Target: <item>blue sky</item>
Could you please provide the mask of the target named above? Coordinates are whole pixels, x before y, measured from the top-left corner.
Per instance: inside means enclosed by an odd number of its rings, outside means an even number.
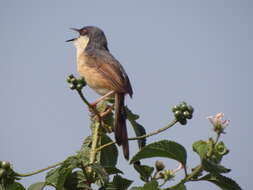
[[[114,0],[102,1],[66,1],[35,1],[29,0],[19,1],[9,0],[0,2],[0,22],[1,26],[0,35],[0,112],[1,116],[0,123],[1,128],[0,139],[0,160],[10,160],[16,170],[23,173],[44,167],[64,159],[78,150],[84,137],[89,135],[89,114],[87,108],[83,106],[77,94],[70,90],[66,82],[66,77],[72,73],[77,75],[75,61],[75,50],[73,45],[63,42],[77,35],[68,28],[94,25],[103,29],[109,41],[109,48],[112,53],[122,64],[130,77],[134,92],[133,99],[127,98],[127,104],[133,111],[141,116],[139,120],[149,132],[164,126],[173,119],[169,108],[181,101],[186,101],[195,108],[194,117],[185,128],[179,125],[159,135],[149,138],[148,142],[164,139],[174,140],[184,145],[188,151],[188,163],[189,169],[199,162],[198,157],[192,152],[191,145],[195,140],[206,139],[213,134],[211,126],[206,117],[222,111],[231,122],[223,139],[231,152],[224,160],[224,164],[233,170],[228,175],[236,180],[245,190],[253,186],[250,176],[252,157],[252,137],[251,116],[253,104],[251,99],[253,95],[252,85],[253,37],[252,11],[253,5],[252,1],[227,1],[223,0],[203,1],[155,1],[133,0],[122,2]],[[137,174],[125,160],[119,159],[123,162],[119,166],[130,179],[137,179]],[[208,183],[188,183],[188,189],[201,189],[212,190],[218,188]],[[28,185],[39,180],[43,180],[44,174],[24,179],[23,184]],[[88,89],[84,91],[88,99],[92,101],[98,97],[92,90]],[[131,156],[138,150],[135,142],[131,142]],[[176,167],[176,162],[165,160],[167,166],[172,168]],[[142,184],[138,179],[134,185]],[[134,133],[129,128],[130,137]],[[175,180],[180,180],[181,172]],[[153,163],[156,159],[145,162]]]

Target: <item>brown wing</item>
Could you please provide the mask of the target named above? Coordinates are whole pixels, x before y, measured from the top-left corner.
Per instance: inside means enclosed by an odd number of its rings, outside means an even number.
[[[91,50],[86,52],[88,60],[87,59],[87,64],[92,67],[95,67],[98,71],[108,82],[113,90],[117,92],[124,93],[128,93],[131,97],[132,95],[132,88],[128,77],[124,69],[120,63],[110,54],[110,52],[102,50]]]

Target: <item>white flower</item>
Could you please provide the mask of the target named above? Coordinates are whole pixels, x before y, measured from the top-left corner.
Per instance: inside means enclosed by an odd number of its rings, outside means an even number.
[[[214,127],[214,130],[221,133],[225,133],[224,132],[223,130],[229,125],[230,121],[231,120],[223,120],[224,116],[224,113],[219,113],[214,116],[210,116],[206,118],[211,122]]]

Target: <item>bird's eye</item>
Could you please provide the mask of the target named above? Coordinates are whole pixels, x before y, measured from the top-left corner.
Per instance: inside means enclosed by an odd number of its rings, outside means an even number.
[[[88,34],[88,31],[85,29],[84,29],[80,31],[80,35],[84,36]]]

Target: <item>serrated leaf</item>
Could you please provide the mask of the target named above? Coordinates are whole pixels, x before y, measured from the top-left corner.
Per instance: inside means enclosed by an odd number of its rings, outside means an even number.
[[[153,180],[149,182],[144,185],[142,189],[145,190],[158,190],[159,189],[158,186],[158,182],[155,180]]]
[[[34,184],[33,184],[28,187],[28,190],[42,190],[46,185],[46,183],[44,182],[38,182]]]
[[[208,143],[202,140],[198,140],[200,141],[195,141],[197,142],[193,143],[192,148],[193,146],[193,151],[195,152],[200,156],[201,160],[205,157],[207,152],[208,152]]]
[[[152,143],[144,147],[136,154],[135,154],[130,162],[131,163],[133,163],[139,160],[147,158],[158,157],[163,157],[172,159],[176,160],[180,162],[184,165],[186,165],[187,154],[185,148],[181,145],[173,141],[163,140],[158,142]]]
[[[169,188],[163,189],[166,190],[186,190],[186,186],[184,184],[180,183],[178,184],[173,186]]]
[[[80,160],[75,156],[69,156],[61,165],[61,166],[55,169],[54,169],[47,173],[46,180],[46,184],[51,185],[57,188],[55,189],[58,190],[62,190],[62,189],[64,186],[65,182],[67,178],[72,172],[73,169],[78,167],[79,163],[80,165]]]
[[[87,151],[89,153],[90,148],[92,140],[92,137],[90,136],[88,136],[84,141],[81,147],[80,152],[84,153],[84,155]]]
[[[109,166],[108,168],[108,166],[104,166],[104,168],[108,174],[109,175],[115,174],[119,174],[119,173],[123,174],[124,173],[120,170],[118,168]]]
[[[64,189],[67,190],[80,190],[84,189],[85,182],[86,180],[84,175],[82,171],[76,171],[72,173],[68,176],[67,177],[64,184]]]
[[[56,187],[57,182],[60,174],[59,173],[60,167],[58,168],[56,168],[49,171],[46,176],[46,184],[51,185],[55,187]]]
[[[111,110],[109,113],[108,113],[104,116],[103,117],[103,121],[104,127],[102,128],[106,129],[107,132],[112,132],[114,118],[113,120],[113,114]],[[101,102],[97,107],[98,111],[101,113],[105,112],[106,110],[107,112],[109,107],[108,107],[111,103],[111,101],[110,100],[105,100]]]
[[[115,187],[119,190],[124,190],[128,188],[132,183],[133,181],[127,179],[122,177],[119,175],[115,175],[113,179],[113,183]]]
[[[143,190],[143,188],[141,187],[133,187],[129,190]]]
[[[137,115],[132,113],[131,110],[130,110],[126,107],[125,107],[127,118],[131,124],[134,130],[137,137],[140,136],[141,136],[146,134],[145,128],[137,122],[135,121],[140,117]],[[140,149],[146,145],[146,138],[144,138],[137,141]]]
[[[11,184],[9,184],[6,188],[6,190],[25,190],[25,189],[22,184],[18,183],[19,182],[15,182]]]
[[[213,162],[212,161],[207,159],[203,159],[202,162],[203,169],[211,173],[218,174],[223,173],[227,173],[231,171],[231,169],[226,168],[223,166],[219,164],[217,164]]]
[[[107,184],[106,185],[106,186],[101,187],[97,190],[120,190],[116,187],[115,186],[113,183],[109,183]]]
[[[151,167],[146,165],[134,164],[134,167],[136,171],[140,174],[140,179],[144,181],[144,182],[148,182],[150,177],[151,177],[152,174],[154,170],[154,167]]]
[[[208,181],[212,183],[213,183],[218,186],[223,190],[242,190],[242,189],[233,179],[220,175],[214,175],[208,174],[202,178],[200,179],[203,180]]]
[[[56,190],[62,190],[66,181],[68,175],[69,176],[71,174],[72,170],[72,168],[60,168],[59,173],[59,175],[56,186]]]
[[[105,169],[100,165],[98,164],[93,163],[95,164],[89,164],[88,167],[91,167],[93,171],[97,174],[100,181],[102,185],[104,185],[109,182],[109,176]]]
[[[115,144],[108,146],[102,149],[100,153],[100,164],[103,166],[115,166],[117,163],[118,154],[118,150]],[[101,136],[101,145],[103,145],[112,142],[112,140],[107,135],[103,134]]]
[[[78,153],[77,156],[80,162],[81,161],[83,165],[84,163],[84,165],[89,163],[90,149],[92,148],[90,148],[92,140],[92,137],[90,136],[88,136],[84,141],[82,145],[80,150],[76,153]]]

